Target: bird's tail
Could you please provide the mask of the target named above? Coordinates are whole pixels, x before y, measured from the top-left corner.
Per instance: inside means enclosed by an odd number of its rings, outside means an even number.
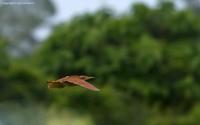
[[[48,85],[48,88],[63,88],[64,86],[65,85],[61,84],[57,81],[47,81]]]

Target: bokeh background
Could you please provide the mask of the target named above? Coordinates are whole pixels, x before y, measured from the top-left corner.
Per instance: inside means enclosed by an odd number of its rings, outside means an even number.
[[[178,0],[174,1],[140,0],[120,0],[76,0],[72,1],[58,0],[35,0],[33,4],[8,5],[4,2],[12,2],[12,0],[0,0],[0,125],[108,125],[200,125],[200,0]],[[80,87],[69,87],[62,89],[54,89],[48,90],[46,80],[52,80],[72,74],[82,74],[97,77],[90,82],[102,90],[99,92],[93,92]],[[28,2],[24,0],[19,2]]]

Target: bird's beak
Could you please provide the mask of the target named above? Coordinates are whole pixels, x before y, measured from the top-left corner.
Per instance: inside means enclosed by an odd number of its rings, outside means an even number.
[[[88,79],[92,79],[96,77],[87,77],[87,81]]]

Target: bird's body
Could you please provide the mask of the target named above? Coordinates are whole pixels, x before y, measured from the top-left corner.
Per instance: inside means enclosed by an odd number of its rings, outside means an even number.
[[[67,86],[77,86],[77,85],[81,86],[90,90],[97,91],[98,91],[100,90],[91,84],[85,81],[93,78],[95,77],[91,77],[82,75],[78,76],[80,75],[72,75],[70,76],[66,76],[57,80],[53,81],[48,81],[48,88],[63,88]]]

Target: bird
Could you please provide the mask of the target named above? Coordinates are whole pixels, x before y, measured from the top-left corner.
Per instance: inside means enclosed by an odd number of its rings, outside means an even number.
[[[101,90],[97,88],[85,80],[88,80],[94,78],[94,77],[83,75],[69,75],[71,76],[66,76],[57,80],[47,81],[48,84],[48,88],[63,88],[67,86],[80,86],[93,91],[99,91]]]

